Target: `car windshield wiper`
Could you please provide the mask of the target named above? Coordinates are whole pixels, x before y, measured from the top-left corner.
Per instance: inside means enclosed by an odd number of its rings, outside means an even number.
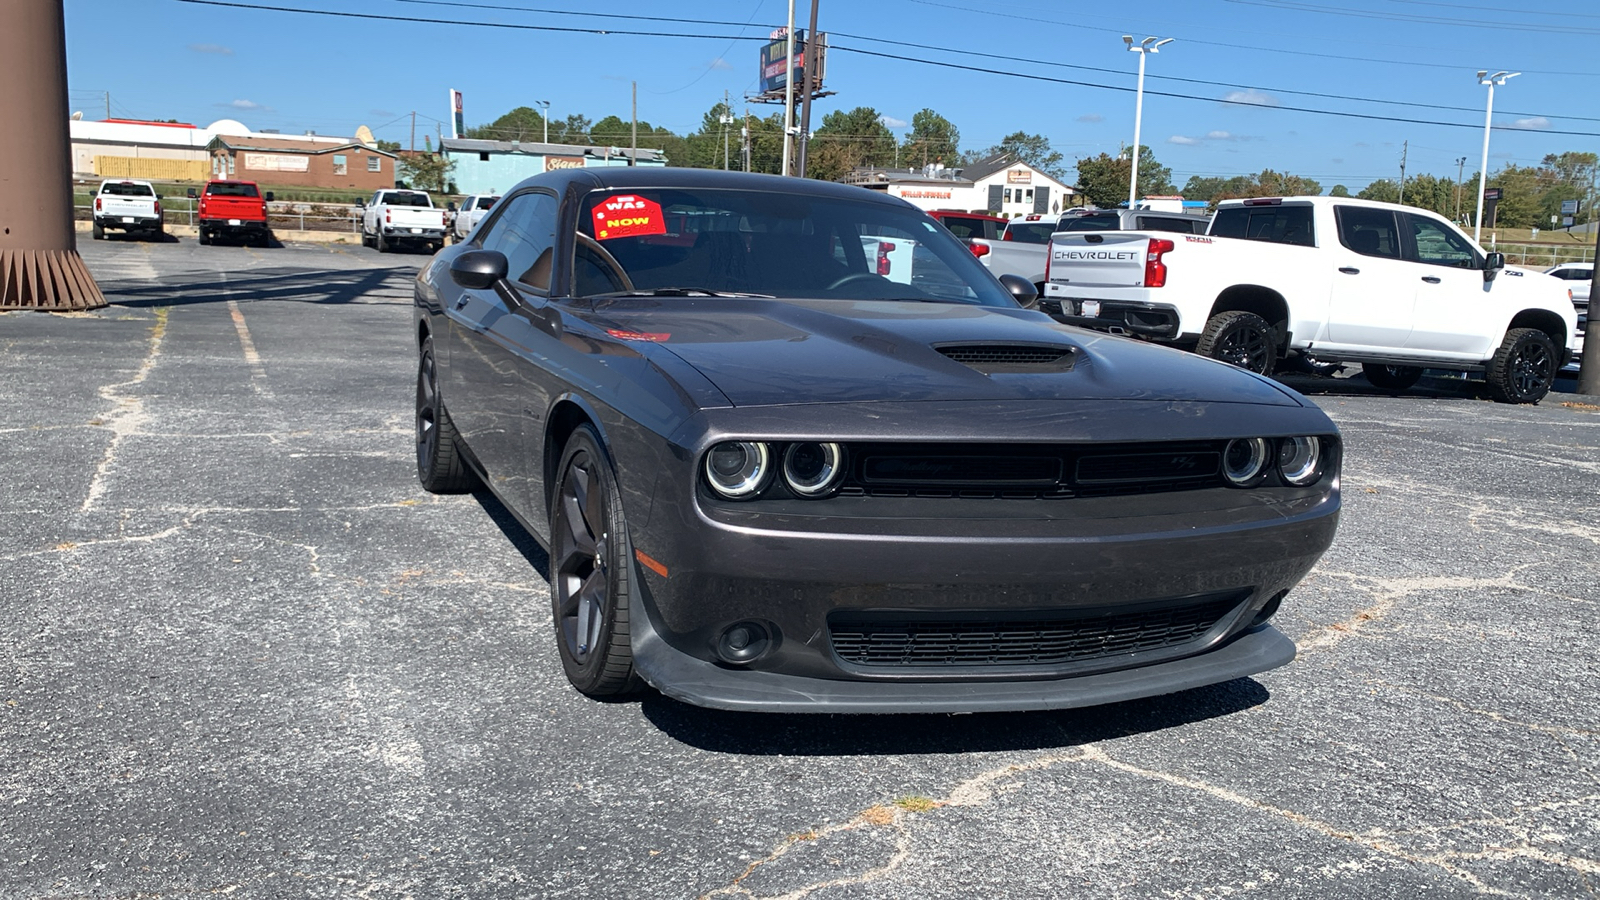
[[[660,287],[660,288],[613,292],[590,295],[599,298],[642,297],[694,297],[753,298],[773,299],[776,295],[741,292],[725,292],[696,287]]]

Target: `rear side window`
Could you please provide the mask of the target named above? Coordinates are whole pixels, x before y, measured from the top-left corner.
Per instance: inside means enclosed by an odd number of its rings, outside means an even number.
[[[1209,235],[1301,246],[1315,246],[1311,206],[1284,205],[1268,207],[1227,207],[1218,211],[1210,226]]]
[[[1392,210],[1341,205],[1335,207],[1340,241],[1343,246],[1361,255],[1398,259],[1402,256],[1399,235],[1394,214]],[[1214,225],[1212,233],[1217,233]]]
[[[257,187],[253,184],[235,183],[212,183],[207,186],[206,194],[213,196],[251,197],[251,198],[259,196]]]
[[[106,195],[144,197],[154,196],[154,192],[150,185],[131,183],[107,183],[102,186],[101,194]]]

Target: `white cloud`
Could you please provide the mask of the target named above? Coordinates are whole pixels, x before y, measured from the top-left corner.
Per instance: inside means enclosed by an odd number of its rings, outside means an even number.
[[[1209,140],[1221,140],[1225,141],[1238,139],[1228,131],[1214,130],[1207,133],[1205,138]]]
[[[710,62],[710,68],[714,70],[731,70],[735,67],[724,58],[719,57]]]
[[[880,115],[879,119],[880,123],[891,129],[898,128],[905,128],[909,122],[885,115]]]
[[[197,43],[188,45],[188,49],[195,52],[209,54],[229,56],[234,55],[233,49],[219,44],[201,43]]]
[[[1104,121],[1104,117],[1099,114],[1086,114],[1077,117],[1077,121],[1087,123],[1098,123]]]
[[[1184,146],[1196,146],[1202,144],[1202,140],[1181,135],[1172,135],[1167,142],[1173,144]]]
[[[265,111],[270,110],[270,107],[245,99],[236,99],[230,102],[213,104],[216,106],[231,109],[246,111]]]
[[[1512,124],[1514,128],[1533,130],[1545,130],[1550,128],[1552,124],[1548,118],[1541,116],[1517,119]]]
[[[1223,102],[1238,104],[1266,106],[1278,106],[1279,102],[1277,98],[1269,94],[1252,89],[1236,91],[1229,92],[1222,98]]]

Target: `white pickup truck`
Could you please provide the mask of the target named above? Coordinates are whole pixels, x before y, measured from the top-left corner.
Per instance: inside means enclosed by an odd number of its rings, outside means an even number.
[[[486,195],[471,195],[465,198],[459,208],[454,210],[454,214],[451,218],[450,230],[453,241],[458,242],[465,241],[479,222],[485,217],[500,199],[499,195],[488,194]]]
[[[149,233],[158,236],[164,233],[163,213],[159,197],[149,181],[107,180],[100,185],[94,198],[92,216],[92,239],[103,240],[107,229]]]
[[[1149,231],[1059,232],[1052,236],[1047,280],[1039,308],[1063,322],[1172,344],[1267,375],[1280,360],[1295,354],[1323,363],[1359,362],[1369,383],[1388,391],[1409,389],[1428,367],[1481,374],[1501,402],[1537,403],[1549,390],[1556,374],[1571,357],[1577,328],[1576,314],[1561,281],[1535,271],[1506,267],[1503,253],[1485,252],[1455,226],[1426,210],[1347,198],[1289,197],[1224,201],[1205,236]]]
[[[444,245],[447,211],[433,206],[430,195],[423,191],[400,189],[376,190],[370,202],[365,202],[362,217],[362,245],[371,245],[381,252],[387,252],[399,245],[423,245],[433,253]]]

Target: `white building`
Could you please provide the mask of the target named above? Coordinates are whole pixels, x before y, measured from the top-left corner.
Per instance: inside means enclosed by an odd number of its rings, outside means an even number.
[[[932,167],[922,170],[857,169],[844,180],[866,188],[885,191],[925,210],[954,209],[972,212],[985,212],[1010,218],[1032,213],[1058,213],[1064,209],[1081,203],[1077,189],[1003,153],[959,170]]]
[[[210,154],[207,148],[213,138],[220,136],[240,137],[255,134],[247,126],[235,120],[223,119],[202,128],[189,124],[116,119],[90,121],[75,117],[69,124],[73,174],[78,178],[123,177],[204,181],[210,176]],[[349,143],[349,138],[307,135],[294,137],[298,140]]]

